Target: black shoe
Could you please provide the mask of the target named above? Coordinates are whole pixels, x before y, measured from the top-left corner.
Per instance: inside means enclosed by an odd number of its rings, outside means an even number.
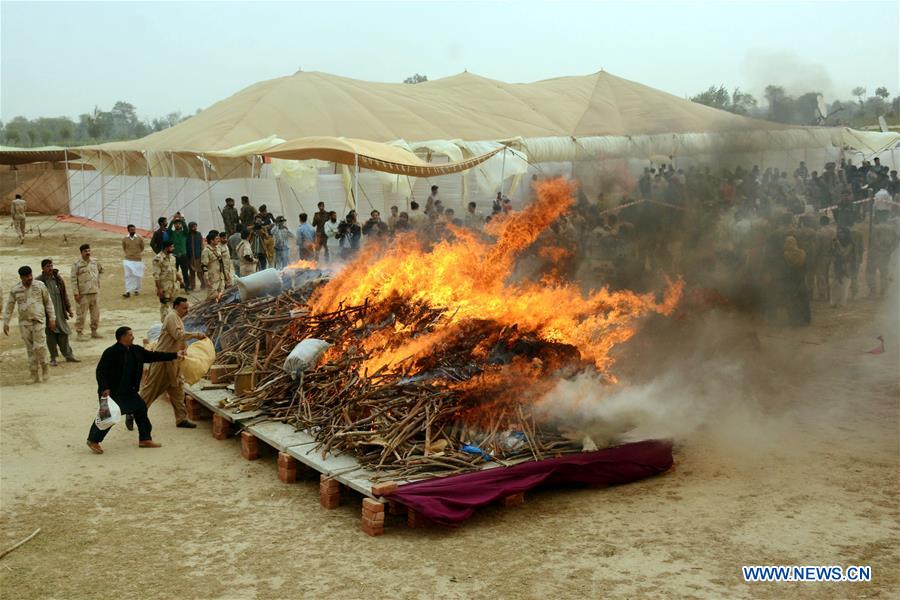
[[[81,361],[73,356],[69,356],[71,357],[66,357],[66,362],[75,363],[80,363]]]
[[[129,431],[133,431],[134,427],[134,419],[132,415],[126,415],[125,423],[126,427]]]
[[[130,293],[127,292],[123,294],[122,297],[127,298],[131,297],[130,296]]]
[[[196,424],[188,420],[184,420],[176,424],[176,427],[181,428],[196,428],[197,426]]]

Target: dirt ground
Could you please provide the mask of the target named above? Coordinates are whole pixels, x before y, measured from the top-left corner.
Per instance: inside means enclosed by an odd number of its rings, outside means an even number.
[[[0,272],[4,292],[16,281],[15,268],[52,256],[66,275],[81,242],[90,241],[106,270],[103,280],[101,340],[72,343],[81,363],[55,367],[50,383],[28,386],[25,353],[15,330],[0,342],[0,548],[6,548],[41,527],[41,534],[0,561],[0,593],[5,598],[358,598],[363,596],[478,598],[666,597],[895,597],[899,588],[900,402],[896,297],[885,303],[862,301],[836,311],[817,303],[811,328],[761,331],[762,347],[802,348],[805,359],[825,368],[803,386],[784,386],[778,404],[792,425],[768,435],[745,435],[740,453],[725,451],[713,422],[676,441],[676,469],[663,476],[615,488],[542,490],[528,496],[524,507],[484,509],[459,529],[409,529],[389,516],[385,536],[371,539],[359,530],[360,498],[351,498],[332,511],[319,508],[316,480],[287,485],[278,482],[272,453],[252,463],[242,460],[237,440],[215,441],[208,420],[194,430],[175,429],[170,406],[158,401],[150,412],[160,450],[137,449],[136,435],[117,425],[104,443],[105,455],[93,456],[83,443],[96,407],[94,365],[117,325],[128,324],[140,333],[156,321],[158,310],[153,294],[123,300],[118,236],[69,225],[56,225],[40,241],[32,237],[19,247],[5,223],[0,235]],[[746,565],[871,565],[872,583],[744,584],[739,567]],[[888,341],[885,355],[865,354],[880,333]]]

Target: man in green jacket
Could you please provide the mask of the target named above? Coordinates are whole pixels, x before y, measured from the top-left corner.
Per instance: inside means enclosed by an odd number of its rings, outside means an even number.
[[[187,251],[188,233],[184,226],[184,222],[179,218],[175,217],[169,227],[169,238],[174,245],[174,254],[177,266],[180,270],[182,275],[182,287],[187,290],[187,283],[189,280],[189,259]]]

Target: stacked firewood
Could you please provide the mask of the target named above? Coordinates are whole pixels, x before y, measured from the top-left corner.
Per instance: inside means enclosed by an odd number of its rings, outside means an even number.
[[[508,378],[495,377],[514,366],[528,371],[530,376],[548,375],[561,367],[581,368],[575,348],[533,339],[489,321],[453,323],[453,312],[411,305],[394,298],[374,305],[342,306],[330,313],[312,313],[307,301],[322,280],[315,280],[283,292],[278,296],[250,300],[199,304],[187,318],[203,323],[219,349],[216,362],[255,371],[255,385],[250,392],[224,400],[223,407],[243,411],[263,410],[270,419],[285,422],[314,436],[322,453],[349,453],[384,479],[418,479],[476,470],[492,463],[500,465],[582,451],[581,441],[572,440],[536,420],[524,396],[526,389],[511,389]],[[402,328],[401,340],[414,340],[439,332],[447,334],[428,352],[401,357],[370,370],[373,359],[383,352],[393,350],[389,334]],[[294,377],[281,367],[296,343],[311,337],[332,344],[317,365]],[[379,334],[387,340],[384,347],[370,347]]]

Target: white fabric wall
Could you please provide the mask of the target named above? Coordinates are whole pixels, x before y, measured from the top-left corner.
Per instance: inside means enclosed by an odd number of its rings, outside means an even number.
[[[234,197],[239,208],[239,196],[248,195],[256,208],[265,203],[274,215],[284,215],[292,230],[299,222],[299,213],[306,212],[311,217],[319,200],[342,219],[351,208],[347,189],[353,190],[352,177],[346,179],[341,169],[322,169],[314,187],[299,193],[285,181],[274,177],[266,164],[257,177],[206,182],[200,179],[177,177],[112,176],[93,171],[70,170],[68,174],[70,214],[121,226],[132,223],[140,228],[153,229],[159,216],[182,212],[188,220],[198,222],[203,232],[224,227],[219,211],[226,197]],[[483,190],[484,176],[474,169],[464,173],[399,182],[395,177],[369,171],[360,174],[357,212],[362,223],[374,207],[387,219],[390,205],[397,205],[401,211],[409,210],[409,201],[416,199],[423,207],[432,185],[438,185],[444,205],[461,214],[467,201],[475,201],[481,214],[488,213],[497,190]],[[610,186],[630,190],[649,161],[636,158],[611,158],[586,162],[548,162],[532,164],[518,178],[508,173],[503,189],[517,208],[531,200],[531,177],[573,176],[579,180],[587,197],[593,200],[602,187],[608,191]],[[723,154],[715,152],[675,156],[675,168],[706,167],[716,168],[759,165],[763,170],[774,166],[791,174],[801,160],[812,170],[821,170],[825,162],[847,158],[859,165],[863,155],[833,147],[771,149],[766,151]],[[879,155],[883,164],[896,169],[900,151],[888,149]]]

